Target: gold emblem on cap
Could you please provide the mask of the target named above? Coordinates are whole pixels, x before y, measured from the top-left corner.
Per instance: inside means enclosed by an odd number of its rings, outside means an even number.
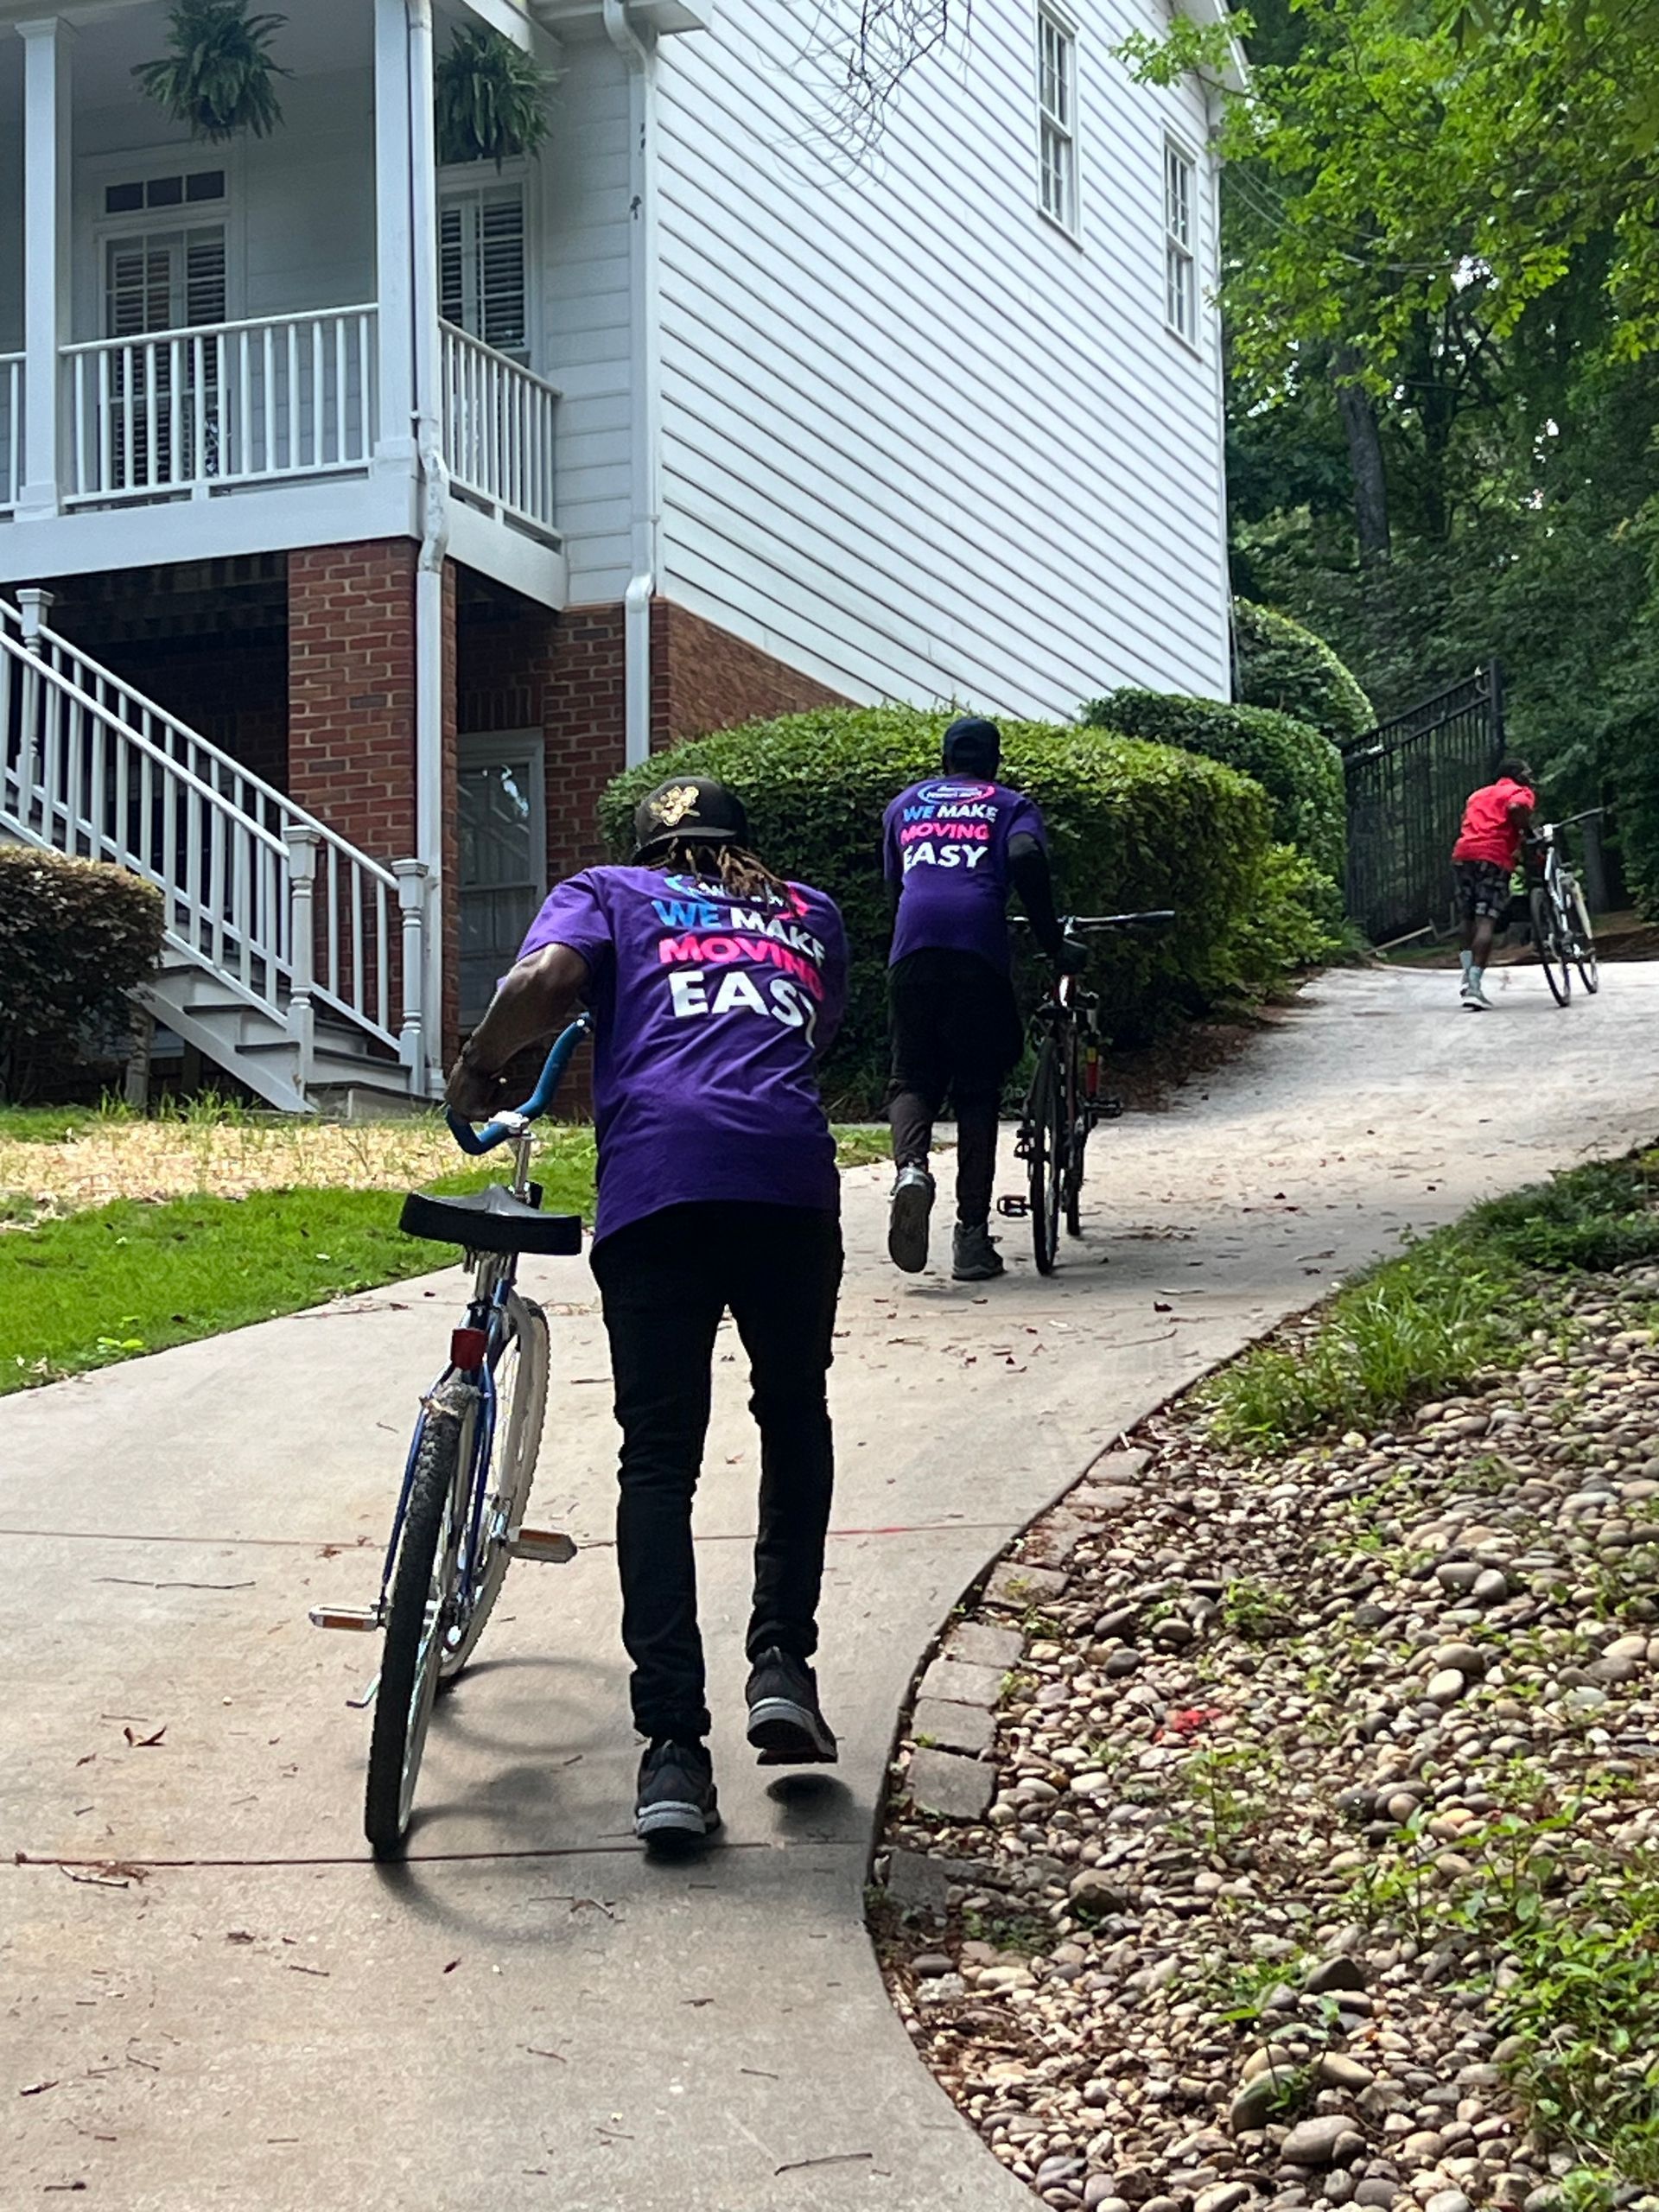
[[[652,803],[652,812],[665,828],[674,828],[696,807],[699,796],[696,785],[689,784],[675,786],[664,791]]]

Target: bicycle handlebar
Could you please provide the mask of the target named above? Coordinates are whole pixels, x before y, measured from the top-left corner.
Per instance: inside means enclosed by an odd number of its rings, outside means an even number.
[[[1060,916],[1063,934],[1079,929],[1098,929],[1138,925],[1162,925],[1173,923],[1177,918],[1176,910],[1164,909],[1098,916]],[[1028,917],[1014,916],[1009,918],[1015,926],[1030,927]]]
[[[481,1155],[523,1132],[524,1127],[545,1113],[550,1106],[567,1067],[578,1046],[592,1032],[592,1016],[585,1012],[563,1030],[550,1049],[532,1093],[521,1106],[476,1129],[452,1109],[446,1108],[445,1118],[452,1135],[462,1150],[473,1156]]]

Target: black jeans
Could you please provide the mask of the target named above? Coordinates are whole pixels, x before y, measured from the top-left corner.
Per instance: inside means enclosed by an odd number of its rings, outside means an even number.
[[[931,948],[912,953],[893,966],[889,980],[893,1063],[887,1108],[896,1165],[927,1165],[934,1124],[948,1092],[954,1105],[957,1130],[957,1217],[964,1225],[982,1226],[988,1220],[994,1185],[1001,1090],[1022,1048],[1021,1027],[1009,979],[976,955]]]
[[[838,1220],[830,1213],[775,1205],[715,1201],[672,1206],[633,1223],[596,1245],[591,1256],[611,1348],[617,1419],[622,1429],[617,1530],[625,1644],[633,1665],[631,1686],[634,1724],[644,1736],[699,1741],[709,1731],[690,1516],[708,1424],[715,1332],[728,1307],[751,1363],[751,1408],[760,1431],[761,1462],[753,1602],[746,1647],[751,1658],[775,1645],[805,1661],[817,1647],[817,1614],[833,1482],[833,1451],[825,1385],[843,1256]]]

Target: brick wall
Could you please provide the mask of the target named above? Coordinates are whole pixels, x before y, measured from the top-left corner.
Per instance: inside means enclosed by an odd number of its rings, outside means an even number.
[[[410,540],[391,539],[296,551],[289,559],[289,792],[294,798],[372,856],[386,863],[415,853],[416,837],[415,583],[417,548]],[[446,564],[443,606],[444,664],[442,741],[446,797],[442,808],[442,868],[451,892],[442,901],[443,982],[441,1046],[445,1065],[453,1056],[459,1037],[458,906],[453,893],[460,868],[456,789],[455,584],[453,564]],[[392,1027],[396,1028],[401,982],[394,978]]]
[[[847,703],[843,697],[775,658],[671,602],[659,598],[652,606],[652,741],[653,749],[752,718],[773,716],[817,707]]]

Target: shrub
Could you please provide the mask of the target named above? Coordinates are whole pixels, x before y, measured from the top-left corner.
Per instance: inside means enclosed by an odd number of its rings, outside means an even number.
[[[1268,988],[1287,962],[1317,958],[1330,944],[1309,905],[1304,867],[1273,845],[1265,800],[1254,785],[1210,760],[1116,735],[1005,722],[1005,776],[1035,798],[1047,819],[1061,905],[1079,912],[1174,907],[1179,918],[1171,930],[1136,939],[1099,938],[1096,969],[1117,1034],[1147,1033],[1168,1007],[1195,1013],[1227,994]],[[885,963],[890,929],[880,867],[880,817],[899,789],[936,769],[945,714],[891,707],[819,710],[717,733],[632,768],[611,785],[600,803],[601,830],[619,856],[630,850],[632,812],[645,791],[673,773],[712,775],[731,782],[748,804],[757,844],[770,861],[836,897],[848,922],[851,965],[849,1018],[830,1070],[830,1095],[847,1104],[874,1106],[885,1074]]]
[[[21,847],[0,846],[0,1093],[13,1100],[27,1094],[37,1071],[48,1062],[73,1061],[124,1017],[124,994],[152,969],[162,946],[162,903],[156,887],[118,868]]]
[[[1255,779],[1268,795],[1274,836],[1298,849],[1335,885],[1343,880],[1345,848],[1345,793],[1341,759],[1333,745],[1313,727],[1279,712],[1128,689],[1089,703],[1084,709],[1084,721],[1206,755]]]
[[[1334,652],[1316,634],[1287,616],[1242,599],[1233,604],[1234,697],[1239,704],[1274,709],[1308,722],[1338,744],[1363,734],[1375,726],[1377,718],[1362,687]]]

